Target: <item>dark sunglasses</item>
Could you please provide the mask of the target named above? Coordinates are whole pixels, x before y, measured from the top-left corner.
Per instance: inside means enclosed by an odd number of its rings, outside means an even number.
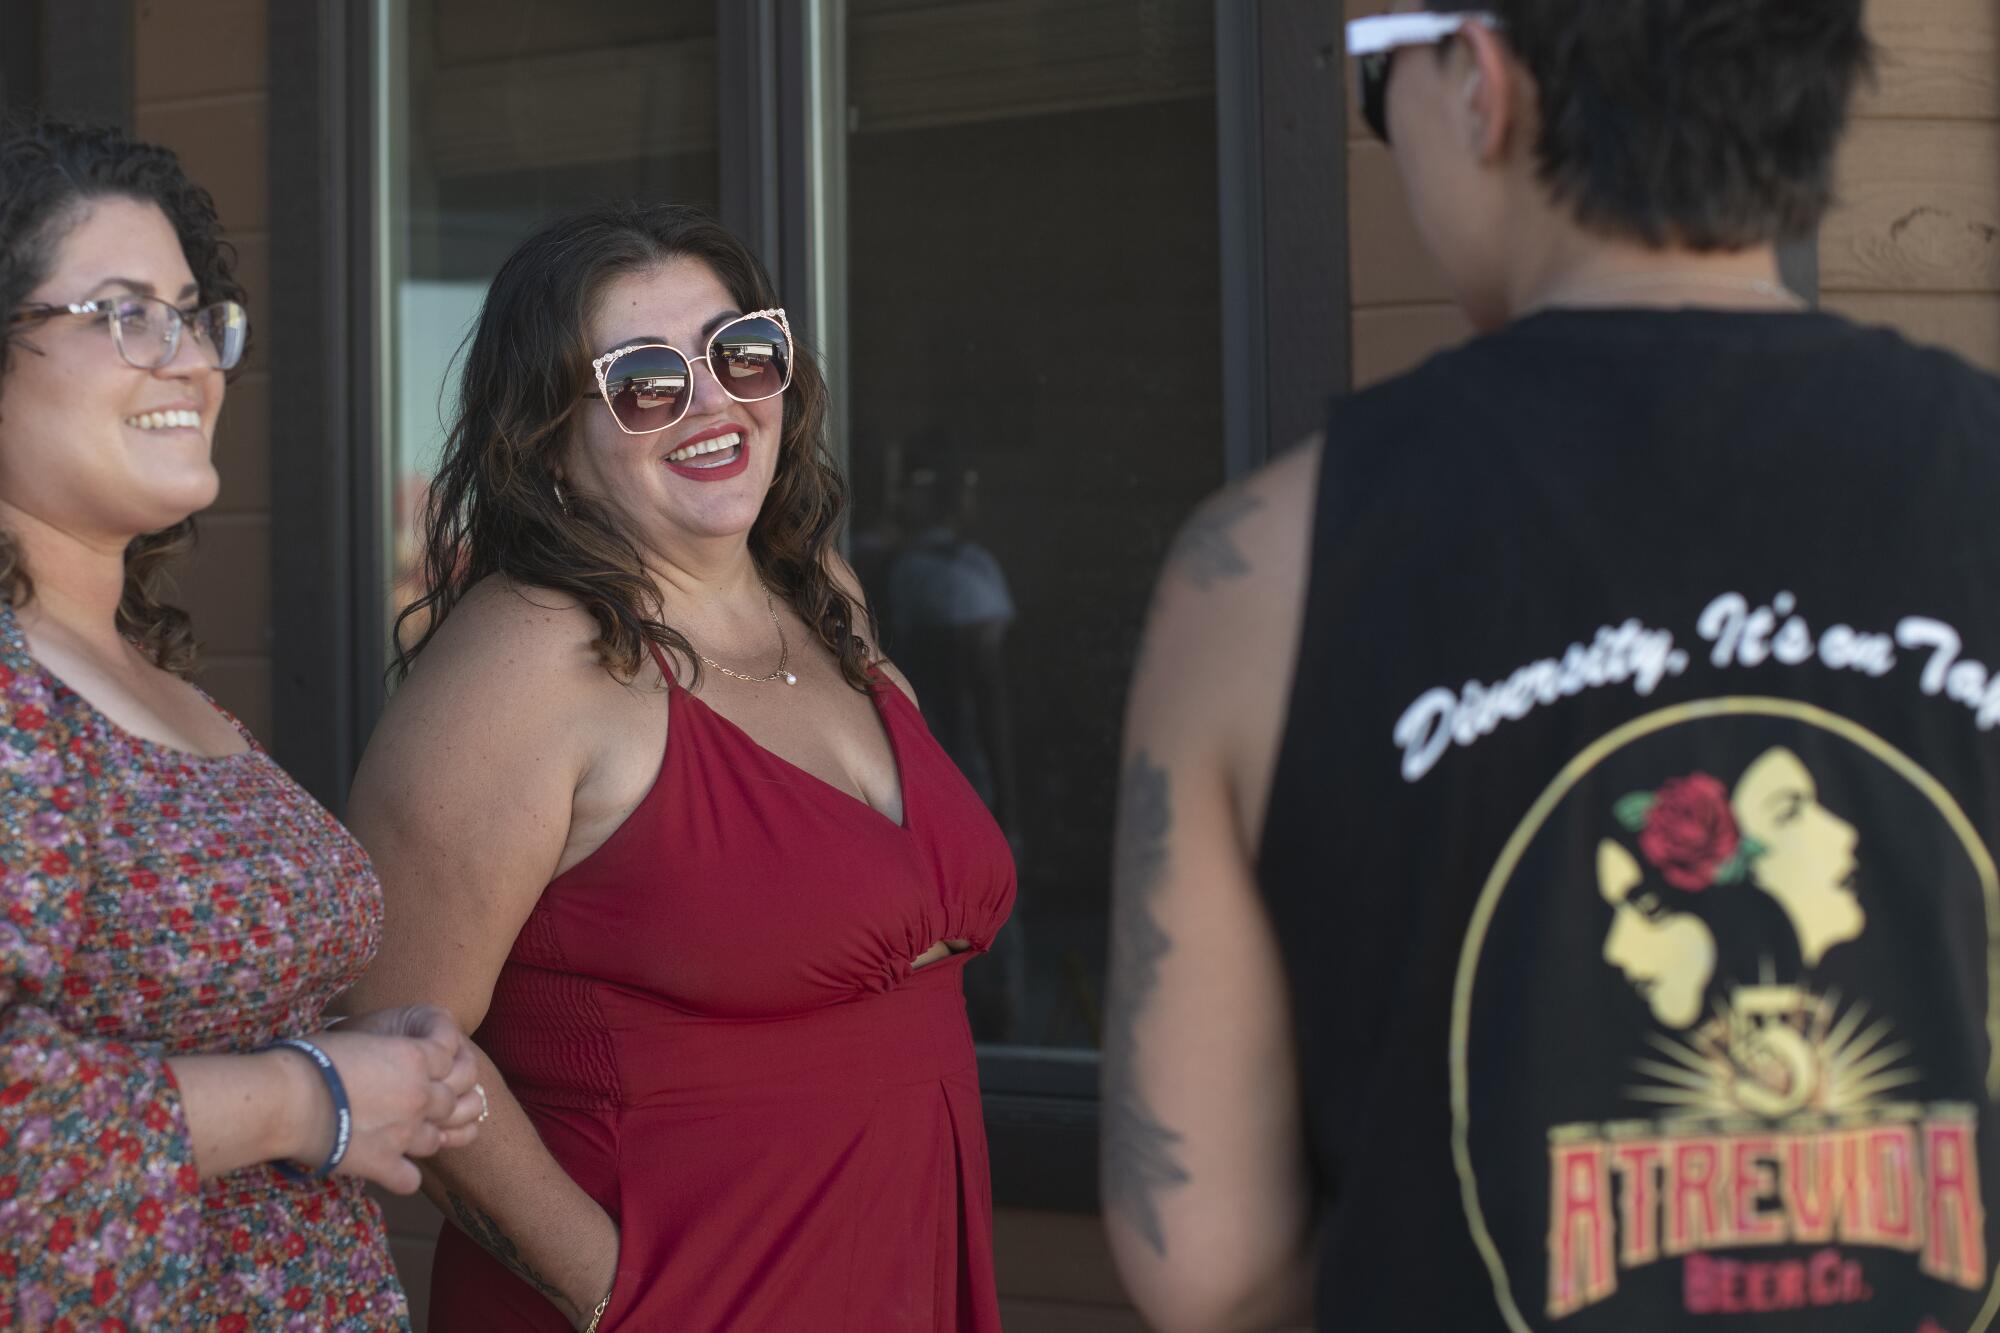
[[[776,397],[789,386],[792,370],[792,342],[785,311],[771,308],[739,316],[714,331],[701,355],[692,359],[668,344],[651,343],[627,345],[598,357],[592,363],[600,393],[621,431],[638,436],[671,428],[687,414],[693,397],[693,365],[704,362],[719,386],[734,401],[749,403]]]
[[[1388,83],[1396,52],[1404,47],[1437,45],[1450,39],[1471,22],[1498,28],[1498,17],[1481,11],[1448,12],[1409,12],[1380,15],[1351,21],[1347,26],[1347,46],[1358,65],[1360,110],[1364,121],[1377,138],[1385,144],[1391,140],[1386,116]]]

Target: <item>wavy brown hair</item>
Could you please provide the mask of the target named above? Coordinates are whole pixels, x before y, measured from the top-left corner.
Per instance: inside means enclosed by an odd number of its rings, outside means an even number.
[[[246,301],[233,273],[235,251],[223,237],[212,197],[188,178],[171,150],[130,139],[115,129],[36,117],[0,123],[0,317],[13,313],[47,277],[62,242],[97,198],[126,198],[158,206],[174,228],[205,305],[223,300]],[[196,665],[197,647],[187,612],[165,601],[169,585],[168,567],[195,544],[193,517],[166,529],[133,538],[124,552],[124,583],[116,618],[118,629],[162,668],[188,677]],[[19,608],[35,595],[32,574],[14,537],[0,529],[0,600]],[[39,356],[29,329],[0,335],[0,412],[4,412],[4,375],[17,351]]]
[[[572,596],[590,614],[599,632],[592,645],[607,671],[624,680],[638,675],[651,643],[679,657],[698,681],[701,661],[686,636],[665,622],[661,593],[646,571],[636,545],[605,509],[582,496],[556,497],[557,465],[571,438],[574,415],[599,403],[590,366],[589,316],[613,279],[685,258],[705,263],[744,312],[780,305],[768,276],[751,251],[727,229],[691,207],[635,202],[597,207],[548,223],[505,261],[487,293],[465,357],[454,418],[423,510],[419,577],[425,591],[401,610],[396,623],[394,672],[401,679],[468,590],[490,575]],[[795,345],[791,383],[784,395],[779,455],[770,491],[748,537],[752,557],[767,586],[790,603],[839,661],[843,677],[859,691],[868,688],[866,643],[856,634],[866,615],[828,573],[828,560],[845,515],[847,490],[825,446],[826,387],[814,357]],[[406,646],[406,625],[419,632]]]

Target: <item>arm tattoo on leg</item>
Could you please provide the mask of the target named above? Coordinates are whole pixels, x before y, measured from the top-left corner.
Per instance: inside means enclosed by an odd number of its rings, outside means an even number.
[[[503,1233],[495,1219],[488,1213],[465,1200],[454,1192],[446,1191],[455,1223],[467,1236],[529,1284],[560,1309],[573,1316],[572,1304],[549,1280],[535,1270],[520,1253],[517,1245]]]
[[[1241,519],[1264,506],[1261,498],[1241,492],[1221,495],[1199,508],[1183,527],[1170,552],[1167,564],[1204,591],[1217,582],[1248,575],[1251,565],[1230,531]]]
[[[1137,1022],[1157,987],[1160,962],[1173,946],[1154,914],[1154,904],[1167,867],[1166,839],[1172,822],[1168,773],[1141,750],[1132,755],[1124,776],[1114,854],[1115,907],[1113,920],[1111,992],[1103,1045],[1103,1139],[1101,1176],[1106,1205],[1119,1211],[1162,1257],[1167,1247],[1157,1205],[1159,1194],[1191,1179],[1175,1154],[1183,1136],[1163,1123],[1146,1102],[1137,1078]]]

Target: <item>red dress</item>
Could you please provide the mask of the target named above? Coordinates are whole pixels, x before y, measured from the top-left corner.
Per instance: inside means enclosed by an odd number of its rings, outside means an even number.
[[[617,1277],[601,1333],[624,1330],[856,1333],[999,1333],[992,1263],[990,1185],[976,1064],[960,982],[963,966],[990,944],[1012,905],[1015,872],[1003,835],[901,691],[877,674],[872,695],[899,765],[903,824],[773,754],[676,684],[670,686],[670,737],[654,787],[605,845],[550,884],[517,938],[476,1038],[506,1077],[556,1160],[622,1227]],[[438,1246],[430,1310],[433,1333],[568,1329],[555,1308],[449,1224]],[[913,972],[908,962],[942,940],[969,939],[972,949]]]

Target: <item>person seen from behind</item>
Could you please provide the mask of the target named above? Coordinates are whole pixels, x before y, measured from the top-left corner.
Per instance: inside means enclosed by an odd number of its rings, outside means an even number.
[[[1395,156],[1418,232],[1480,336],[1401,378],[1334,402],[1324,432],[1198,510],[1161,575],[1129,708],[1115,876],[1112,1001],[1105,1043],[1103,1198],[1120,1269],[1146,1316],[1162,1330],[1252,1329],[1310,1319],[1321,1329],[1590,1330],[1970,1330],[1991,1316],[2000,1246],[1995,843],[2000,837],[2000,609],[1989,588],[2000,561],[2000,382],[1950,356],[1809,308],[1780,282],[1779,245],[1811,238],[1832,197],[1833,164],[1852,96],[1873,61],[1859,0],[1496,0],[1482,8],[1405,6],[1349,25],[1365,115]]]

